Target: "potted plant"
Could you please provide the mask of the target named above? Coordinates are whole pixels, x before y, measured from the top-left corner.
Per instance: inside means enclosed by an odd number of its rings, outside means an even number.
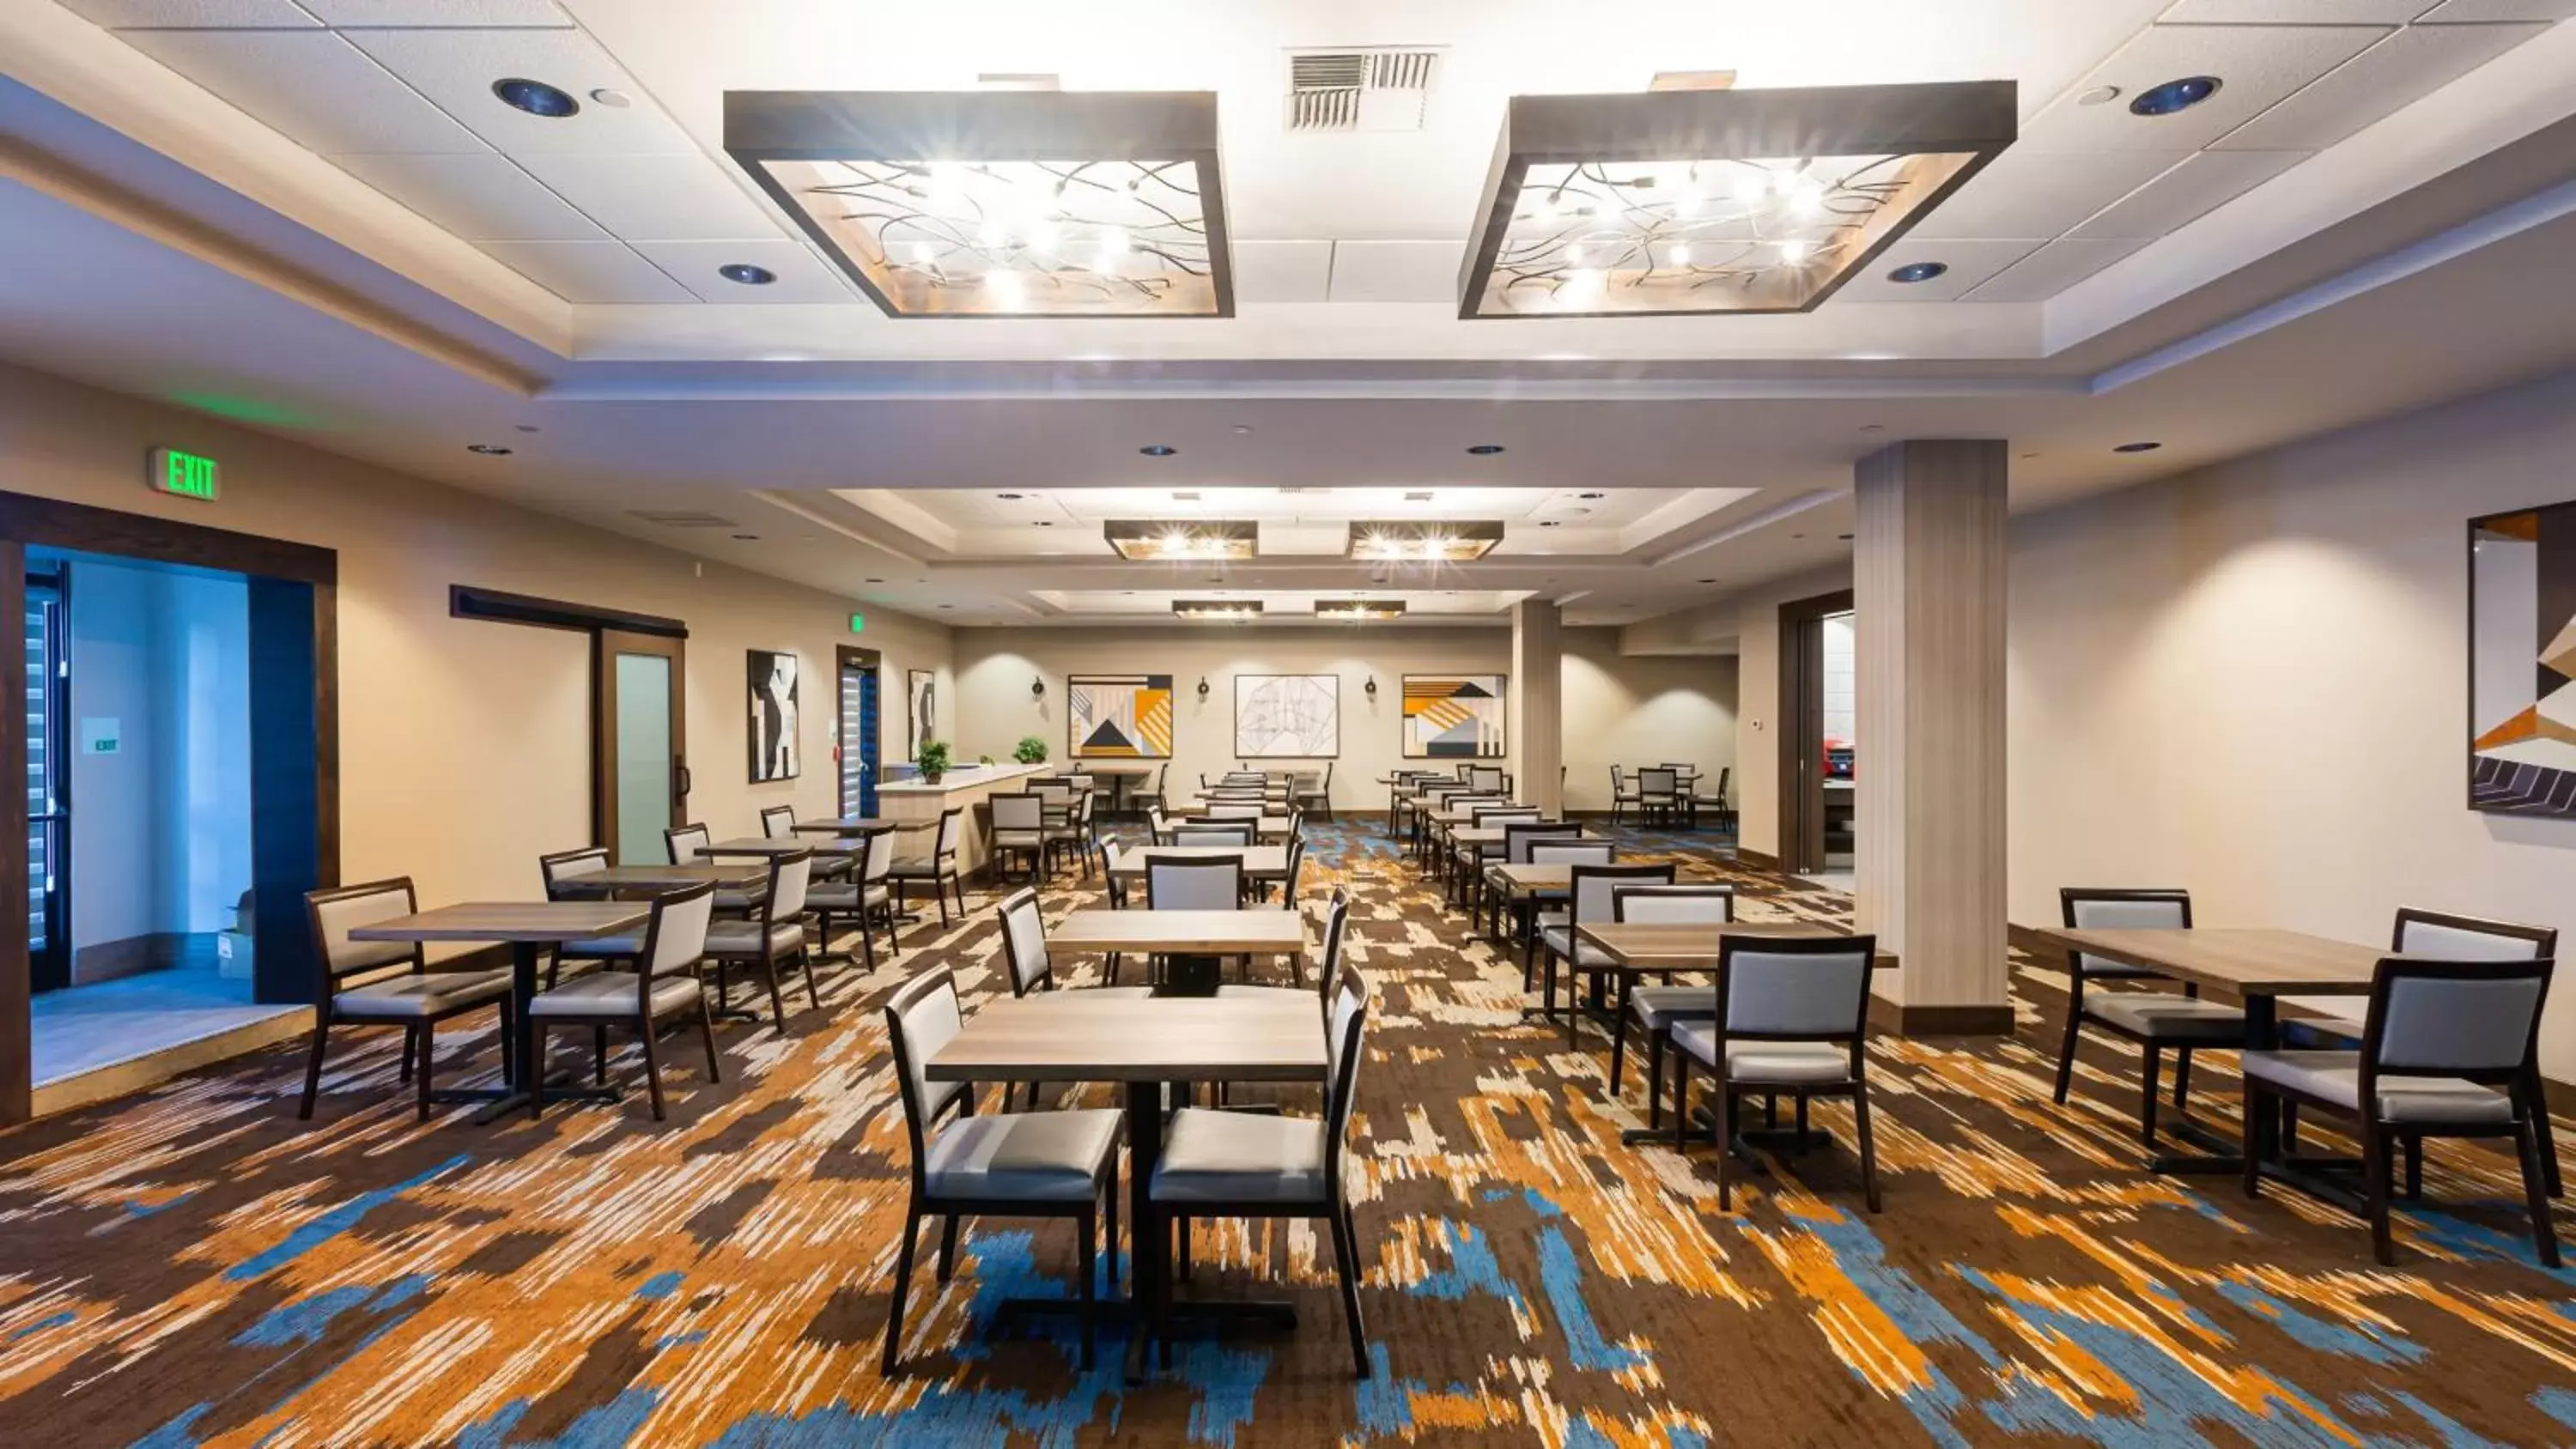
[[[941,782],[951,763],[951,751],[947,741],[929,740],[922,744],[917,755],[916,762],[926,783],[936,785]]]
[[[1049,753],[1048,743],[1039,736],[1025,736],[1018,742],[1014,750],[1014,759],[1021,764],[1038,764],[1046,761]]]

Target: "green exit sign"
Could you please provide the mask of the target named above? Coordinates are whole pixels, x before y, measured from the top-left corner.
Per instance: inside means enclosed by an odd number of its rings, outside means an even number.
[[[171,448],[159,448],[152,453],[149,480],[155,490],[179,496],[211,501],[219,496],[219,469],[216,460]]]
[[[865,625],[864,614],[854,613],[849,616],[849,629],[854,634],[863,632]]]

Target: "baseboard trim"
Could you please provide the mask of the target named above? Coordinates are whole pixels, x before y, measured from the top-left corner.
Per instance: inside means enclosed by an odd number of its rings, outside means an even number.
[[[2007,1036],[2014,1031],[2014,1015],[2009,1003],[1990,1005],[1907,1006],[1873,994],[1869,1004],[1869,1025],[1881,1033],[1911,1037]]]
[[[76,986],[90,985],[179,966],[201,952],[211,960],[215,933],[153,932],[120,939],[93,943],[73,950],[69,984]]]
[[[1735,859],[1740,864],[1778,874],[1782,873],[1778,857],[1774,854],[1753,849],[1739,844],[1735,848]]]

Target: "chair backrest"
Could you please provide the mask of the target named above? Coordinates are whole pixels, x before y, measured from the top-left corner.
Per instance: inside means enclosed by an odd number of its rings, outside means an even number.
[[[1158,803],[1148,808],[1147,819],[1150,833],[1157,840],[1164,838],[1170,830],[1170,822],[1161,805]]]
[[[933,858],[955,854],[960,847],[964,807],[957,806],[944,809],[938,823],[933,854]]]
[[[2188,929],[2192,924],[2190,896],[2186,890],[2170,888],[2117,888],[2071,887],[2060,890],[2062,922],[2069,929]],[[2122,979],[2152,976],[2156,974],[2081,952],[2070,952],[2070,969],[2080,977]]]
[[[690,970],[704,956],[714,903],[715,887],[713,881],[706,881],[658,895],[653,898],[642,954],[646,967],[639,980],[639,992],[649,995],[651,977]]]
[[[1357,1069],[1362,1058],[1368,995],[1367,982],[1355,966],[1341,965],[1328,992],[1327,1023],[1328,1078],[1326,1100],[1327,1126],[1327,1179],[1338,1196],[1338,1172],[1342,1147],[1355,1102]]]
[[[1022,887],[1004,900],[1000,908],[1003,936],[1013,995],[1026,996],[1029,992],[1054,986],[1038,895],[1034,888]]]
[[[1562,864],[1578,866],[1607,866],[1615,861],[1615,846],[1612,842],[1575,839],[1541,839],[1532,842],[1529,848],[1528,862],[1532,864]]]
[[[1669,767],[1641,767],[1637,773],[1639,794],[1650,797],[1667,797],[1676,794],[1678,786],[1678,772]]]
[[[1471,807],[1472,824],[1480,826],[1500,825],[1510,821],[1536,821],[1544,815],[1540,807],[1513,804],[1483,805]]]
[[[1305,843],[1302,837],[1291,837],[1286,860],[1286,872],[1283,878],[1283,902],[1293,909],[1299,897],[1300,882],[1305,856]]]
[[[881,884],[889,879],[893,862],[894,836],[893,831],[878,831],[867,837],[861,861],[858,879],[862,886]]]
[[[1347,930],[1351,898],[1347,888],[1336,887],[1331,897],[1327,912],[1319,970],[1319,989],[1325,1003],[1329,1006],[1332,983],[1337,979]]]
[[[763,808],[759,813],[765,838],[774,839],[783,838],[792,834],[795,821],[793,806],[782,805]]]
[[[1732,766],[1721,767],[1714,790],[1706,792],[1710,799],[1722,805],[1727,798],[1732,774]]]
[[[1723,1008],[1722,1029],[1725,1036],[1759,1039],[1848,1040],[1857,1045],[1866,1030],[1869,976],[1876,948],[1874,936],[1803,939],[1767,939],[1730,936],[1721,939],[1718,966],[1718,991]]]
[[[763,914],[771,927],[796,922],[803,915],[814,862],[814,851],[806,849],[771,857],[768,889],[763,905]],[[885,832],[869,838],[871,850],[877,840],[885,838]]]
[[[1025,792],[1041,800],[1042,810],[1070,811],[1076,794],[1072,788],[1059,782],[1033,782],[1027,786]]]
[[[2396,913],[2391,946],[2396,954],[2423,959],[2463,961],[2525,961],[2554,956],[2558,932],[2552,928],[2401,907]]]
[[[1507,864],[1524,864],[1532,862],[1531,851],[1537,843],[1548,840],[1579,841],[1583,839],[1583,827],[1565,822],[1525,821],[1505,824],[1504,859]]]
[[[1727,884],[1693,882],[1678,884],[1619,884],[1612,887],[1613,920],[1622,923],[1661,924],[1724,924],[1734,920],[1735,888]]]
[[[417,893],[409,876],[380,881],[306,893],[308,917],[317,957],[324,967],[319,984],[319,999],[327,1002],[339,977],[404,964],[417,971],[425,968],[421,943],[352,941],[349,931],[416,913]]]
[[[560,898],[562,884],[583,875],[592,874],[610,866],[610,852],[607,847],[595,846],[541,855],[539,859],[542,880],[549,900]]]
[[[949,1107],[964,1099],[971,1105],[970,1086],[963,1082],[934,1082],[926,1076],[926,1064],[963,1029],[962,1008],[952,970],[941,968],[922,973],[899,990],[886,1004],[888,1032],[912,1155],[912,1173],[916,1192],[925,1185],[925,1136]]]
[[[669,863],[677,865],[694,864],[699,860],[705,848],[711,841],[711,835],[705,824],[691,823],[665,829],[664,833]]]
[[[1093,775],[1068,772],[1061,777],[1067,785],[1078,793],[1087,793],[1096,789],[1096,779]]]
[[[1247,801],[1231,801],[1208,804],[1203,817],[1210,820],[1245,820],[1258,821],[1264,817],[1265,803],[1257,798]]]
[[[1242,902],[1242,861],[1236,856],[1206,858],[1157,856],[1149,853],[1143,861],[1147,909],[1235,910]]]
[[[1257,831],[1255,822],[1239,822],[1227,824],[1176,824],[1168,832],[1168,843],[1174,845],[1219,845],[1248,846],[1254,843],[1253,838]]]
[[[1481,791],[1502,791],[1505,787],[1505,773],[1500,766],[1476,766],[1470,768],[1466,777],[1472,786]]]
[[[1625,776],[1621,765],[1614,763],[1609,766],[1613,779],[1614,795],[1623,792],[1625,787]]]
[[[1043,826],[1044,801],[1038,795],[1022,792],[995,794],[990,799],[994,830],[1036,831]]]
[[[1576,865],[1571,872],[1569,888],[1573,921],[1577,923],[1606,923],[1614,920],[1613,890],[1622,884],[1673,883],[1676,868],[1668,862],[1663,864],[1601,865]]]
[[[2538,1028],[2554,966],[2550,958],[2519,960],[2433,960],[2392,956],[2377,963],[2362,1045],[2363,1103],[2374,1100],[2368,1084],[2377,1073],[2453,1076],[2498,1083],[2520,1079],[2535,1069]]]

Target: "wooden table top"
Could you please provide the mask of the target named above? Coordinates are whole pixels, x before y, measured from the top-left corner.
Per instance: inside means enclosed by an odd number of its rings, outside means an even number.
[[[1165,767],[1162,761],[1137,761],[1081,760],[1074,762],[1078,767],[1071,769],[1068,773],[1138,778],[1148,777]]]
[[[1497,802],[1489,802],[1480,806],[1451,808],[1447,807],[1437,808],[1429,812],[1429,819],[1438,825],[1472,827],[1476,810],[1496,808]],[[1502,808],[1517,808],[1510,805]]]
[[[1577,934],[1598,947],[1618,965],[1636,971],[1713,968],[1723,937],[1803,940],[1847,937],[1850,933],[1817,923],[1801,921],[1735,922],[1719,924],[1647,923],[1598,923],[1577,925]],[[1873,969],[1894,969],[1898,963],[1894,955],[1883,950],[1874,954]]]
[[[1551,891],[1562,892],[1571,889],[1573,865],[1564,863],[1541,864],[1504,864],[1493,867],[1510,892],[1519,893]]]
[[[587,895],[602,894],[621,889],[676,889],[711,881],[720,889],[739,889],[763,884],[767,877],[767,865],[705,863],[684,865],[648,864],[615,865],[556,880],[553,885],[556,892]]]
[[[1481,846],[1507,843],[1506,827],[1502,826],[1461,826],[1450,831],[1450,839],[1456,844],[1464,846]],[[1585,828],[1579,831],[1567,826],[1565,835],[1550,837],[1565,840],[1599,843],[1612,838]]]
[[[1167,812],[1167,819],[1198,825],[1221,825],[1234,824],[1257,825],[1260,834],[1283,837],[1291,827],[1290,817],[1283,815],[1264,815],[1256,821],[1249,817],[1236,818],[1219,818],[1196,811]]]
[[[879,817],[850,816],[831,819],[797,822],[791,828],[797,834],[864,836],[891,831],[927,830],[937,827],[937,820],[896,820]]]
[[[1241,861],[1244,876],[1256,879],[1274,879],[1284,877],[1287,871],[1288,847],[1274,845],[1236,846],[1160,846],[1138,845],[1124,848],[1113,855],[1109,868],[1111,874],[1123,879],[1140,880],[1144,878],[1146,860],[1150,857],[1194,860],[1234,858]]]
[[[1303,914],[1281,907],[1243,910],[1077,910],[1049,930],[1049,945],[1075,951],[1137,953],[1273,956],[1304,954],[1308,946]]]
[[[1072,988],[990,1001],[965,1020],[962,1030],[928,1059],[924,1074],[938,1081],[1321,1081],[1328,1067],[1323,1019],[1314,1002],[1283,997],[1142,997]]]
[[[863,839],[817,841],[790,836],[781,838],[743,837],[712,842],[700,849],[701,856],[746,856],[769,857],[810,850],[819,855],[857,854],[866,847]]]
[[[2039,933],[2071,949],[2239,995],[2315,994],[2320,995],[2368,995],[2377,962],[2389,951],[2275,928],[2195,928],[2186,929],[2136,928],[2084,930],[2048,927]]]
[[[351,929],[352,940],[411,942],[446,941],[559,943],[612,933],[647,921],[650,907],[636,902],[545,902],[460,903]]]

